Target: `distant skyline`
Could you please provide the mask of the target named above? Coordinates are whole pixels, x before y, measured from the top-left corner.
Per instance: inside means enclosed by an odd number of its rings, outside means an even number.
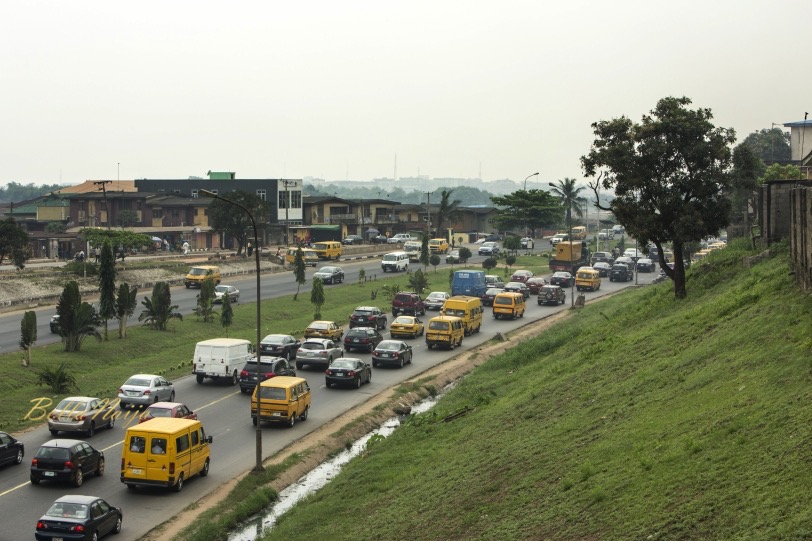
[[[364,1],[289,3],[258,2],[160,2],[148,0],[135,5],[93,1],[37,1],[5,3],[0,68],[4,81],[0,106],[0,183],[76,184],[88,179],[185,178],[213,171],[235,171],[239,178],[320,178],[331,181],[416,177],[522,181],[538,170],[541,185],[570,176],[584,183],[579,158],[588,152],[593,139],[590,123],[625,115],[637,122],[664,96],[689,96],[693,108],[711,108],[716,126],[735,128],[738,142],[754,131],[802,119],[812,107],[809,91],[812,75],[804,67],[812,2],[796,0],[661,3],[641,0],[550,2],[425,1],[395,2]]]

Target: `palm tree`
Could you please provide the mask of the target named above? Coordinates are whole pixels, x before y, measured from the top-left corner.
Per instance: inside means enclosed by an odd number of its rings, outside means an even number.
[[[462,216],[462,211],[459,207],[461,201],[458,199],[451,201],[450,198],[454,190],[441,190],[441,199],[437,213],[436,222],[436,229],[438,237],[442,236],[442,227],[444,220],[450,223],[458,221]]]
[[[565,217],[568,230],[571,226],[573,213],[579,218],[583,218],[583,206],[587,203],[587,199],[579,194],[585,187],[575,187],[576,180],[571,178],[565,178],[554,183],[548,183],[551,188],[550,193],[559,199],[562,207],[565,209]]]

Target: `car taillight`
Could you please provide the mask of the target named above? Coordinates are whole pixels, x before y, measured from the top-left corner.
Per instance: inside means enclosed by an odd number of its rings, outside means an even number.
[[[149,389],[147,389],[143,391],[144,396],[145,395],[147,395],[151,394],[151,390]]]
[[[33,458],[31,462],[32,467],[36,467],[38,464],[38,460],[37,458]]]
[[[174,474],[175,470],[175,464],[174,462],[170,462],[169,465],[169,474],[172,475]]]
[[[240,373],[240,377],[243,378],[245,378],[249,376],[249,372],[245,370],[242,370]]]
[[[326,369],[328,370],[325,370],[325,374],[328,375],[332,375],[332,371],[330,369]]]
[[[85,530],[85,526],[80,524],[81,525],[77,525],[70,528],[71,531],[78,532],[84,532]]]
[[[117,392],[119,393],[117,394],[124,394],[124,392],[122,388],[119,388]]]
[[[351,377],[355,376],[355,371],[351,371],[353,370],[350,371],[346,374]]]
[[[64,465],[65,469],[69,469],[70,470],[74,468],[74,464],[70,461],[66,461]]]
[[[325,357],[327,356],[327,351],[321,351],[319,354],[320,356]]]
[[[47,525],[41,521],[38,521],[36,525],[36,529],[39,530],[43,530],[47,529]]]
[[[265,378],[267,379],[275,377],[275,373],[273,372],[266,372],[264,375]]]

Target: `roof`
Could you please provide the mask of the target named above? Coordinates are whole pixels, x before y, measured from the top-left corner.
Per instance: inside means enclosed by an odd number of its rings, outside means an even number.
[[[211,226],[196,226],[188,225],[186,226],[179,226],[167,227],[163,226],[157,227],[131,227],[127,228],[113,227],[112,230],[121,231],[127,231],[138,234],[167,233],[176,232],[185,233],[214,231]],[[68,228],[65,233],[79,233],[81,230],[86,228],[85,226]]]
[[[101,185],[95,182],[108,182],[104,185],[106,192],[137,192],[134,180],[98,181],[87,180],[80,184],[73,186],[69,186],[55,191],[55,193],[67,194],[74,193],[101,192]]]
[[[228,338],[216,338],[198,342],[197,345],[219,345],[226,346],[246,344],[250,344],[250,341],[244,339]],[[198,268],[202,268],[204,266],[197,266]]]
[[[798,127],[811,126],[812,128],[812,120],[801,120],[803,121],[798,121],[786,123],[783,124],[784,127]]]
[[[179,430],[192,427],[200,424],[200,421],[196,420],[181,418],[156,417],[139,424],[128,427],[126,431],[145,432],[173,433]]]

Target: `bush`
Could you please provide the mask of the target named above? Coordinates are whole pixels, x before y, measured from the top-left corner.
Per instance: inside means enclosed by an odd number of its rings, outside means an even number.
[[[56,368],[46,367],[39,372],[36,384],[40,386],[48,386],[54,394],[63,394],[68,393],[75,389],[78,390],[74,376],[69,373],[66,368],[64,362]]]

